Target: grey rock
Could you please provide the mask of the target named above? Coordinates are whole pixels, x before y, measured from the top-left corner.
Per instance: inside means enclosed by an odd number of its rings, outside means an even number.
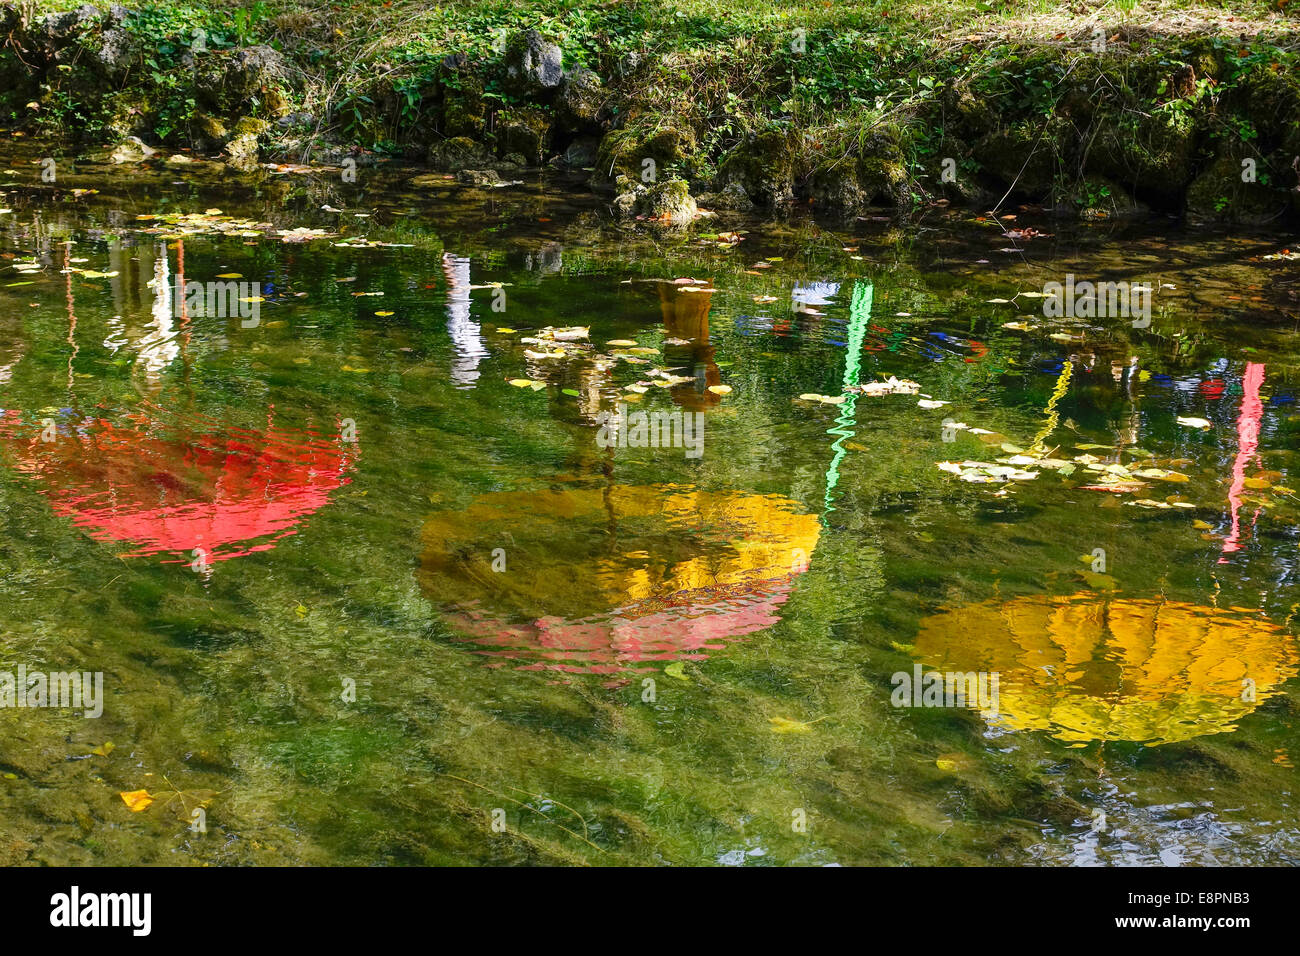
[[[740,184],[733,182],[717,193],[701,194],[697,200],[700,205],[708,209],[747,212],[754,210],[754,204]]]
[[[505,58],[507,86],[515,93],[526,96],[534,96],[557,88],[563,79],[562,52],[558,45],[547,40],[534,28],[514,37],[507,46]]]
[[[35,38],[55,47],[61,47],[71,42],[81,33],[89,30],[97,24],[100,18],[100,10],[88,4],[84,4],[70,11],[49,14],[37,21],[34,32]]]
[[[562,158],[563,164],[572,168],[590,168],[594,166],[598,155],[599,141],[594,138],[577,138],[566,149]]]
[[[224,78],[224,86],[227,93],[237,99],[247,99],[255,95],[268,86],[286,81],[288,74],[283,57],[271,47],[260,45],[237,50],[227,63]]]

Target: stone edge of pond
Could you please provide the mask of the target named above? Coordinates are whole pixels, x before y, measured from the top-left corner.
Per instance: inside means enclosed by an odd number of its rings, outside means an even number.
[[[380,61],[354,64],[367,85],[332,99],[298,50],[255,44],[224,49],[180,45],[162,67],[142,13],[116,5],[35,16],[28,4],[0,3],[0,111],[15,129],[76,150],[101,149],[115,163],[135,163],[159,149],[217,157],[236,172],[255,175],[267,161],[366,166],[381,155],[348,142],[364,135],[400,159],[420,162],[474,186],[506,184],[525,171],[549,166],[583,175],[616,217],[674,223],[692,222],[701,212],[779,212],[803,205],[835,218],[875,211],[898,215],[941,203],[1004,211],[1023,203],[1087,221],[1171,213],[1202,221],[1274,224],[1300,219],[1300,61],[1293,32],[1266,40],[1220,34],[1162,35],[1138,28],[1086,29],[1041,43],[971,38],[918,63],[914,49],[880,79],[912,86],[914,93],[876,109],[850,105],[801,120],[758,96],[722,116],[712,108],[667,112],[660,68],[628,54],[604,64],[567,66],[563,47],[533,28],[502,37],[499,56],[444,55],[405,72]],[[749,74],[776,90],[789,61],[780,36],[747,52]],[[734,53],[680,72],[708,98],[736,68]],[[860,73],[879,67],[865,53],[847,64]],[[349,41],[339,37],[331,52],[341,58]]]

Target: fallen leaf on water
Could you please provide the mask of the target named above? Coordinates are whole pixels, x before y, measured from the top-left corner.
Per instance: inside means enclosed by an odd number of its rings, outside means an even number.
[[[715,385],[707,387],[709,391],[715,394],[724,395],[731,393],[732,389],[731,386],[725,385]]]
[[[101,745],[90,750],[91,754],[107,757],[115,749],[115,745],[110,740]]]
[[[684,672],[684,663],[680,661],[676,661],[667,665],[664,669],[665,674],[680,680],[689,682],[690,678]]]
[[[588,338],[589,334],[589,327],[572,327],[566,328],[549,330],[551,338],[557,341],[564,342],[569,342],[578,341]]]
[[[154,798],[144,789],[131,792],[121,792],[119,795],[131,812],[140,812],[146,809],[154,802]]]
[[[812,730],[812,725],[817,720],[806,722],[777,716],[769,718],[771,729],[774,733],[786,734],[791,733],[806,733]],[[824,718],[816,718],[819,720]]]
[[[936,767],[946,772],[955,773],[968,770],[973,766],[972,760],[965,754],[953,752],[943,754],[936,758],[935,763]]]
[[[1212,423],[1204,418],[1177,416],[1176,423],[1181,425],[1203,429],[1208,429],[1212,427]]]

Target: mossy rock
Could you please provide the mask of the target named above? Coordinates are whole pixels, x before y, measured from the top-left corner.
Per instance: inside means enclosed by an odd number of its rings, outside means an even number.
[[[601,78],[592,71],[581,67],[566,75],[560,87],[555,106],[557,124],[562,130],[572,133],[593,132],[601,128],[606,94]]]
[[[947,85],[940,93],[938,100],[939,110],[934,119],[947,136],[958,141],[973,142],[996,129],[999,124],[997,110],[982,96],[978,94],[967,83]]]
[[[856,212],[868,204],[870,200],[861,182],[856,164],[850,161],[843,161],[838,164],[817,170],[813,173],[807,189],[808,196],[819,209],[847,215]]]
[[[1058,187],[1055,197],[1056,212],[1076,216],[1082,220],[1095,222],[1144,215],[1151,212],[1146,205],[1135,200],[1123,186],[1105,177],[1093,175],[1088,175],[1069,184]]]
[[[1181,196],[1193,179],[1198,150],[1199,123],[1191,111],[1162,110],[1146,114],[1131,112],[1117,114],[1109,112],[1097,120],[1101,125],[1087,157],[1087,170],[1129,184],[1139,193],[1168,199]]]
[[[1189,218],[1246,224],[1260,224],[1278,218],[1288,208],[1288,196],[1283,192],[1259,182],[1243,181],[1243,166],[1240,158],[1224,154],[1218,158],[1198,176],[1186,192],[1186,212]]]
[[[996,130],[983,137],[974,147],[974,156],[983,168],[996,177],[1008,188],[1036,197],[1048,196],[1064,165],[1069,163],[1077,151],[1077,136],[1072,125],[1061,117],[1047,117],[1031,121],[1023,121]]]
[[[256,170],[260,163],[260,139],[270,130],[270,124],[265,120],[245,117],[239,120],[231,130],[230,137],[222,152],[223,158],[227,165],[242,172],[251,172]]]
[[[709,210],[720,210],[740,212],[751,212],[755,205],[743,188],[737,183],[731,183],[717,193],[710,193],[702,194],[697,197],[697,204]]]
[[[428,164],[439,170],[455,172],[464,169],[475,169],[490,165],[492,161],[491,153],[484,145],[468,137],[454,137],[432,144],[429,150]]]
[[[1223,99],[1226,109],[1255,128],[1262,148],[1268,150],[1277,144],[1292,151],[1292,156],[1300,152],[1300,78],[1289,72],[1277,71],[1261,66],[1237,81],[1236,88],[1229,91]]]
[[[487,111],[484,95],[484,85],[481,79],[464,73],[458,79],[458,88],[447,87],[444,91],[442,126],[443,133],[449,137],[461,137],[480,138],[485,134]]]
[[[619,175],[625,175],[639,183],[650,184],[666,175],[669,169],[684,162],[696,148],[695,134],[690,129],[665,126],[659,126],[649,130],[639,127],[611,131],[601,141],[593,175],[593,187],[608,188],[615,183]]]
[[[637,184],[623,175],[618,181],[620,191],[613,204],[616,215],[627,218],[638,217],[676,225],[687,223],[698,217],[698,206],[690,193],[688,181],[680,179],[673,179],[647,186]]]
[[[902,132],[891,126],[875,132],[862,146],[857,165],[857,177],[868,204],[881,204],[902,207],[911,203],[910,180],[905,156],[902,146]]]
[[[220,118],[208,113],[197,113],[190,125],[191,142],[195,149],[202,152],[215,152],[221,150],[229,139],[231,134],[230,130]]]
[[[677,223],[690,221],[698,216],[697,204],[690,194],[689,185],[685,180],[676,179],[655,184],[647,188],[639,204],[639,214],[644,215],[648,218]]]
[[[756,204],[771,207],[783,206],[793,201],[794,193],[796,151],[791,133],[773,127],[751,137],[734,148],[724,159],[719,169],[719,182],[724,186],[734,183],[740,186]]]
[[[515,153],[520,154],[529,166],[539,166],[544,162],[551,139],[550,117],[538,108],[516,108],[500,113],[497,122],[497,140],[499,152],[504,156]]]

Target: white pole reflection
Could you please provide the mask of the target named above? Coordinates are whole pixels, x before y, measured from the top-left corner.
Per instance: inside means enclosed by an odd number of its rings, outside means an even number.
[[[478,365],[489,354],[483,344],[479,325],[471,319],[471,291],[470,258],[444,253],[442,260],[444,273],[448,283],[447,309],[448,329],[455,351],[452,362],[451,375],[453,382],[460,388],[472,388],[479,377]]]

